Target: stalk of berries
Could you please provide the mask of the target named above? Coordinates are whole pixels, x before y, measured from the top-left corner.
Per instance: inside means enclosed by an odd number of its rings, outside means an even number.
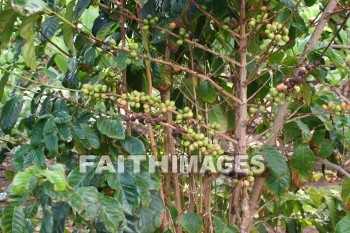
[[[337,116],[346,111],[350,111],[350,103],[344,102],[344,101],[339,104],[336,104],[332,101],[331,101],[327,103],[329,104],[323,104],[322,107],[323,110],[329,111],[331,112],[333,117]]]
[[[162,103],[160,97],[154,94],[148,95],[143,92],[139,92],[135,90],[135,91],[132,92],[127,94],[122,94],[122,96],[121,97],[117,99],[117,104],[118,103],[123,107],[127,106],[128,101],[131,108],[138,109],[142,106],[145,113],[147,113],[151,112],[151,108],[153,107],[156,111],[164,113],[169,111],[170,112],[174,111],[176,109],[174,101],[170,101],[168,100],[164,103]]]
[[[125,60],[126,65],[135,64],[138,59],[139,59],[138,57],[138,53],[137,51],[139,47],[138,43],[136,43],[130,42],[127,49],[131,51],[129,54],[129,56],[126,60],[126,62]]]
[[[108,86],[100,84],[93,86],[94,85],[84,84],[82,89],[83,95],[83,99],[86,100],[90,99],[94,99],[98,102],[100,102],[107,99]],[[113,97],[115,96],[110,96],[111,99],[115,98]]]
[[[283,41],[283,42],[287,43],[290,39],[288,35],[289,33],[289,29],[286,28],[281,24],[277,22],[273,22],[272,24],[267,24],[266,27],[265,33],[270,40],[274,40],[273,39],[277,42]]]
[[[143,25],[142,30],[146,31],[149,30],[149,26],[151,25],[152,26],[156,24],[159,20],[159,18],[157,17],[151,17],[153,16],[149,14],[148,13],[147,18],[143,19],[143,21],[144,27]]]

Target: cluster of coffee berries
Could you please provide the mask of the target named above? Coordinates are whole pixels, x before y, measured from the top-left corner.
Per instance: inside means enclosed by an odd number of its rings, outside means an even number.
[[[134,43],[130,42],[128,45],[128,50],[130,50],[129,56],[126,60],[126,65],[135,64],[135,62],[139,59],[138,57],[138,53],[137,51],[139,47],[138,43]]]
[[[249,171],[246,179],[248,182],[254,182],[255,179],[253,175],[255,174],[251,171]]]
[[[158,113],[155,113],[153,116],[149,114],[145,113],[132,113],[134,114],[126,115],[124,116],[124,120],[127,122],[131,121],[132,122],[138,121],[141,124],[146,124],[144,123],[150,124],[153,126],[159,125],[159,124],[167,122],[166,118],[162,115]]]
[[[316,69],[316,66],[306,65],[306,67],[303,67],[299,68],[299,69],[296,76],[294,77],[288,78],[283,80],[283,84],[287,86],[287,90],[292,93],[295,94],[299,92],[300,88],[298,85],[298,84],[302,83],[303,79],[305,79],[308,75],[309,74],[305,71],[308,70],[308,71]]]
[[[175,111],[176,109],[175,102],[173,101],[167,100],[163,103],[160,103],[160,105],[158,105],[159,109],[159,112],[163,113]]]
[[[211,143],[209,138],[207,137],[202,133],[195,132],[192,128],[182,127],[184,128],[182,128],[187,135],[190,139],[186,139],[182,141],[182,145],[187,148],[191,151],[198,150],[205,154],[211,154],[214,156],[221,155],[225,153],[224,151],[218,143]]]
[[[265,106],[260,103],[258,104],[259,106],[258,108],[254,106],[249,107],[248,111],[252,114],[259,113],[257,112],[266,113],[266,109]]]
[[[257,15],[256,17],[252,17],[249,21],[248,25],[251,27],[253,27],[260,23],[268,18],[267,7],[265,6],[263,6],[259,9],[261,9],[262,13]]]
[[[189,107],[185,107],[182,111],[180,108],[179,112],[180,113],[176,115],[175,123],[179,124],[183,122],[184,120],[188,119],[192,119],[194,115],[194,114],[190,108]]]
[[[224,30],[228,30],[230,21],[230,19],[231,18],[227,17],[223,20],[223,22],[221,26],[222,29]]]
[[[277,22],[273,22],[272,24],[267,24],[266,27],[265,33],[270,40],[274,40],[273,39],[277,42],[283,41],[284,42],[288,42],[290,39],[288,35],[289,34],[289,30],[287,28],[283,27],[283,25]]]
[[[186,29],[181,27],[179,30],[179,34],[182,38],[187,39],[188,39],[190,35],[189,34],[186,30]],[[180,45],[179,46],[183,44],[183,39],[178,39],[176,43],[178,44],[176,45]]]
[[[97,102],[101,102],[103,100],[107,99],[107,95],[106,94],[108,90],[108,89],[107,85],[103,85],[99,84],[95,86],[87,84],[84,84],[82,89],[83,95],[83,99],[86,100],[94,98]]]
[[[149,25],[155,25],[159,20],[159,18],[157,17],[151,17],[153,16],[149,14],[148,16],[147,14],[147,18],[143,19],[143,21],[144,27],[143,25],[142,30],[146,31],[149,30]]]
[[[270,90],[270,95],[269,99],[271,103],[272,103],[276,106],[282,106],[286,100],[286,102],[291,102],[292,100],[291,93],[287,91],[289,90],[285,84],[281,83],[282,84],[279,84],[275,87],[271,87]],[[294,86],[294,94],[298,93],[300,91],[300,87],[298,86]]]
[[[350,111],[350,103],[342,102],[340,103],[342,104],[336,104],[332,101],[331,101],[327,103],[329,104],[323,104],[322,107],[323,110],[331,111],[334,115],[338,116],[339,115],[343,112],[346,111]]]
[[[168,100],[164,102],[166,103],[162,103],[160,97],[155,94],[148,95],[143,92],[139,92],[135,90],[135,91],[132,92],[127,94],[122,94],[122,96],[121,97],[117,99],[117,104],[118,103],[123,107],[127,106],[128,101],[131,108],[139,109],[142,105],[144,113],[150,113],[152,107],[156,109],[158,111],[162,113],[171,112],[175,110],[176,110],[175,103],[176,102]]]

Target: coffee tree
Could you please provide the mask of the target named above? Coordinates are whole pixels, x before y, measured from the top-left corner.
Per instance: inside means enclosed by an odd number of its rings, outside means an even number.
[[[1,227],[3,232],[219,232],[297,232],[312,226],[321,232],[349,232],[350,175],[341,167],[347,158],[350,144],[350,102],[337,88],[349,77],[350,53],[349,22],[350,10],[348,1],[238,0],[163,0],[159,1],[89,0],[13,0],[0,2],[0,39],[1,161],[9,159],[13,165],[13,180],[1,202]],[[311,188],[304,184],[321,172],[325,175],[336,172],[344,179],[341,192],[332,192]],[[185,166],[200,167],[183,174],[176,165],[185,159],[196,162]],[[215,167],[222,158],[233,165],[226,173]],[[171,170],[157,167],[154,173],[150,167],[160,161]],[[146,157],[138,162],[139,170],[135,171],[135,159]]]

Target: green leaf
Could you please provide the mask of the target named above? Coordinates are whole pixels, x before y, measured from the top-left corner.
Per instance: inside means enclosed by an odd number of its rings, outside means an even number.
[[[132,176],[132,170],[130,166],[126,166],[124,172],[115,174],[114,173],[110,173],[106,174],[106,178],[109,185],[109,186],[117,191],[119,196],[121,196],[123,202],[125,206],[128,206],[130,210],[134,207],[138,206],[140,202],[140,196],[136,180],[134,176]],[[115,168],[117,171],[117,165],[118,164],[114,163]]]
[[[126,151],[131,155],[144,155],[145,153],[145,149],[144,145],[141,140],[132,136],[126,136],[125,139],[120,141],[121,144]]]
[[[75,140],[76,140],[80,143],[87,149],[91,150],[92,149],[98,149],[100,146],[100,141],[97,135],[93,129],[88,126],[90,125],[84,124],[73,123],[75,124],[71,125],[72,130],[72,134]]]
[[[106,117],[102,117],[97,120],[97,127],[101,133],[108,136],[109,137],[119,139],[125,139],[125,131],[122,125],[121,121],[117,120],[113,120],[105,118]]]
[[[280,0],[281,3],[285,5],[288,9],[292,11],[294,8],[296,4],[294,0]]]
[[[42,36],[42,40],[46,41],[47,39],[51,39],[55,34],[57,30],[59,23],[59,19],[56,17],[48,17],[42,24],[41,26],[41,30],[40,30],[45,36],[46,37]]]
[[[310,106],[312,99],[313,94],[312,90],[310,86],[306,84],[303,84],[301,88],[301,94],[305,101],[308,107],[309,106]]]
[[[345,205],[349,206],[350,204],[350,178],[346,178],[343,182],[342,185],[341,196],[345,204]]]
[[[343,217],[337,224],[335,229],[335,233],[346,233],[350,232],[350,215]]]
[[[311,176],[315,166],[315,159],[313,151],[309,148],[309,145],[305,144],[300,144],[296,149],[294,154],[291,160],[291,168],[298,174],[299,174],[301,182],[302,181],[307,181],[310,176]]]
[[[44,10],[47,6],[46,3],[41,0],[12,0],[12,5],[11,3],[12,8],[13,8],[20,11],[21,12],[25,11],[29,14],[33,14]]]
[[[119,71],[121,71],[125,70],[127,66],[126,63],[126,59],[128,58],[128,54],[127,54],[123,52],[119,52],[117,55],[116,60],[116,67],[117,67]]]
[[[4,233],[15,233],[24,232],[25,228],[25,216],[23,210],[21,206],[16,206],[13,204],[9,205],[7,205],[3,208],[2,213],[2,229]]]
[[[1,102],[4,93],[4,89],[6,85],[9,78],[9,73],[5,73],[7,74],[3,74],[0,78],[0,100]]]
[[[5,134],[9,134],[15,125],[20,115],[23,105],[23,97],[20,95],[15,95],[8,99],[3,108],[2,111],[0,119],[0,126],[3,131]]]
[[[198,90],[198,95],[203,101],[211,103],[215,102],[216,98],[217,98],[217,94],[215,89],[212,84],[211,84],[207,81],[202,81]]]
[[[219,216],[213,216],[214,230],[214,232],[226,232],[227,225],[227,221],[223,218]]]
[[[89,186],[90,182],[95,175],[95,170],[96,166],[94,163],[94,166],[89,166],[86,163],[87,167],[86,172],[80,171],[80,167],[79,166],[74,169],[74,170],[70,172],[67,178],[67,181],[69,185],[75,188],[81,187],[85,187]],[[84,166],[85,164],[80,164],[80,166]]]
[[[102,25],[102,26],[97,32],[97,33],[96,37],[101,40],[105,40],[108,35],[113,33],[116,29],[117,25],[116,22],[112,21],[111,21],[109,22],[108,22]]]
[[[330,226],[333,230],[336,226],[337,221],[338,223],[338,216],[337,205],[335,201],[334,197],[330,196],[325,196],[324,199],[328,212],[328,218]]]
[[[219,105],[213,105],[211,110],[209,110],[209,123],[211,124],[215,122],[215,123],[219,123],[221,125],[220,130],[220,131],[225,132],[227,131],[227,125],[228,125],[226,116]]]
[[[85,202],[83,198],[79,193],[75,192],[73,192],[68,201],[68,203],[72,208],[73,211],[79,214],[80,214],[87,209],[86,203]]]
[[[220,75],[220,74],[224,72],[225,65],[223,59],[221,58],[214,58],[214,61],[213,61],[211,69],[213,73],[213,76],[216,77]]]
[[[304,1],[306,6],[310,7],[314,5],[316,2],[316,0],[306,0]]]
[[[73,29],[70,24],[66,23],[63,23],[62,32],[63,30],[63,38],[66,45],[69,49],[74,50],[73,42],[74,34]],[[65,18],[68,22],[72,22],[73,20],[73,11],[75,4],[75,0],[71,0],[68,4],[66,8]]]
[[[271,172],[277,176],[281,176],[289,172],[287,164],[283,155],[272,146],[268,145],[266,145],[261,148],[261,149],[265,156],[267,164]]]
[[[9,10],[2,11],[0,15],[0,43],[1,47],[5,46],[10,40],[12,34],[14,30],[14,24],[17,18],[17,13],[11,9],[7,9]],[[0,84],[0,101],[2,97],[1,96],[1,81]]]
[[[288,187],[290,180],[290,174],[289,172],[284,175],[278,176],[277,177],[275,173],[270,173],[268,177],[266,178],[264,182],[266,186],[267,189],[272,193],[277,196],[280,196],[285,193]]]
[[[286,124],[283,126],[284,137],[284,141],[285,143],[289,143],[290,142],[301,134],[301,131],[297,124],[295,122],[291,122]]]
[[[318,129],[320,130],[315,130],[315,132],[313,134],[313,142],[314,146],[318,147],[324,140],[326,131],[325,129]]]
[[[310,140],[311,138],[311,133],[309,128],[308,125],[307,125],[301,121],[300,120],[296,120],[295,122],[299,127],[302,132],[303,137],[303,141],[306,142]]]
[[[91,1],[92,0],[78,0],[74,10],[74,18],[77,19],[82,15],[86,8],[90,5]]]
[[[43,116],[51,113],[52,109],[52,102],[50,97],[48,95],[44,100],[41,107],[39,114],[39,116]]]
[[[66,190],[67,186],[66,180],[64,172],[63,172],[59,170],[45,170],[43,173],[43,174],[49,181],[51,183],[54,185],[54,190],[57,191],[62,191]]]
[[[99,194],[96,188],[94,187],[81,187],[76,190],[76,193],[80,195],[84,201],[86,207],[86,211],[84,211],[81,215],[85,218],[92,220],[96,218],[99,213],[101,206],[100,202],[98,198]]]
[[[198,214],[191,212],[187,212],[189,213],[185,213],[181,218],[179,223],[187,232],[192,233],[200,233],[203,227],[203,223],[201,218],[200,218]]]
[[[283,59],[285,55],[285,53],[281,51],[279,52],[278,52],[273,55],[269,58],[268,63],[272,65],[276,64],[280,64]]]
[[[28,218],[33,218],[37,215],[38,211],[38,204],[36,203],[30,203],[26,205],[24,209],[25,217]]]
[[[124,221],[125,219],[122,206],[121,205],[117,200],[111,197],[103,197],[99,199],[101,204],[100,217],[103,222],[106,226],[109,231],[112,232],[119,232],[119,228]]]
[[[22,55],[24,59],[27,66],[33,70],[35,70],[37,65],[36,62],[35,50],[34,41],[34,29],[35,23],[39,20],[40,16],[37,14],[25,17],[20,27],[19,32],[20,36],[26,40],[26,42],[21,48]]]
[[[40,145],[42,141],[43,137],[44,127],[46,120],[47,119],[42,119],[37,122],[32,130],[31,143],[34,146]]]
[[[49,152],[53,155],[57,155],[58,153],[58,135],[57,137],[58,130],[53,117],[50,117],[46,122],[44,128],[44,141],[45,145]]]
[[[24,158],[28,152],[32,149],[31,145],[25,144],[26,145],[22,145],[19,149],[18,148],[14,156],[14,163],[13,165],[15,169],[16,170],[18,171],[23,169]]]
[[[283,155],[280,153],[273,147],[269,145],[266,145],[261,148],[265,156],[270,172],[269,176],[266,178],[265,183],[267,189],[275,195],[279,196],[283,194],[286,190],[288,186],[290,179],[290,173],[286,162]]]
[[[43,149],[39,147],[31,149],[27,156],[34,164],[41,168],[46,168],[46,158]]]
[[[23,194],[31,187],[31,183],[32,179],[36,179],[35,178],[30,172],[24,171],[16,174],[13,180],[12,185],[12,192],[16,195],[21,195]]]
[[[87,49],[84,54],[84,60],[86,65],[87,63],[87,65],[92,67],[94,65],[95,61],[97,55],[96,50],[94,47],[91,47]]]
[[[161,217],[164,210],[163,203],[162,199],[156,194],[152,192],[152,200],[148,207],[141,207],[139,213],[140,218],[139,223],[139,227],[141,232],[150,232],[148,233],[155,232],[161,225]]]
[[[324,158],[328,157],[333,154],[334,150],[334,146],[333,142],[329,139],[328,139],[324,141],[320,144],[320,148],[317,154],[317,156]]]
[[[41,223],[40,233],[49,233],[53,232],[53,215],[51,210],[45,209],[43,211],[43,215]]]

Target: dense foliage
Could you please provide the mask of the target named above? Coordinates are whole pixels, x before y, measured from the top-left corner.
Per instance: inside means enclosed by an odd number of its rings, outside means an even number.
[[[347,159],[350,145],[350,101],[337,89],[350,75],[349,1],[241,0],[133,0],[2,0],[0,8],[0,147],[0,162],[10,159],[13,163],[13,180],[0,204],[2,232],[99,232],[272,232],[298,232],[313,225],[320,232],[350,232],[350,175],[341,167]],[[215,174],[208,172],[181,174],[149,171],[149,165],[169,155],[187,158],[198,154],[200,166],[211,156],[215,161],[223,154],[236,159],[245,154],[252,168],[261,161],[266,169],[262,171],[232,172]],[[316,176],[329,174],[331,168],[344,178],[341,189],[325,190],[304,186]],[[147,155],[147,160],[140,162],[140,172],[133,171],[132,156]],[[84,155],[94,155],[94,161],[84,161]],[[118,170],[124,159],[124,172],[110,173]]]

